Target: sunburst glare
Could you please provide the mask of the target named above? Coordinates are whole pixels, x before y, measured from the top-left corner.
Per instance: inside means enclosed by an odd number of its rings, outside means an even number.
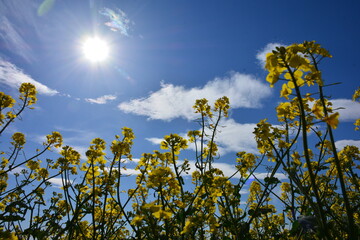
[[[82,46],[82,50],[85,57],[86,58],[92,62],[101,62],[107,59],[109,55],[109,44],[104,40],[97,37],[89,37],[83,42]]]

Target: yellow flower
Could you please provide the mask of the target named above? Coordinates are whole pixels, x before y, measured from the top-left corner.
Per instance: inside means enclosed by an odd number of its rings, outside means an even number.
[[[195,109],[195,113],[200,113],[204,116],[212,117],[211,107],[208,104],[208,100],[204,98],[202,99],[198,99],[193,107]]]
[[[319,100],[315,102],[312,108],[312,111],[317,119],[322,119],[323,117],[323,110],[324,110],[322,106],[320,101]]]
[[[201,132],[198,130],[192,130],[194,131],[189,131],[187,135],[189,138],[189,142],[191,142],[191,143],[195,142],[196,138],[196,137],[201,136]]]
[[[324,121],[330,126],[334,129],[336,129],[338,125],[339,121],[338,119],[340,114],[337,112],[329,116],[324,118]]]
[[[291,88],[289,88],[287,84],[284,83],[282,86],[282,89],[280,93],[280,97],[285,97],[283,98],[289,99],[289,97],[288,97],[292,92]]]
[[[45,168],[40,168],[39,170],[38,168],[38,173],[40,177],[45,179],[46,178],[49,176],[48,170]]]
[[[140,225],[141,222],[144,218],[144,216],[140,216],[139,215],[135,216],[132,220],[131,223],[135,225]]]
[[[180,149],[185,149],[188,147],[187,142],[188,141],[177,134],[171,134],[164,137],[164,141],[161,142],[161,149],[169,149],[169,148],[174,151],[175,154],[179,154],[180,153]]]
[[[279,80],[280,73],[276,72],[269,72],[269,73],[266,78],[266,82],[267,80],[270,84],[270,87],[273,87],[275,83]]]
[[[353,102],[354,101],[358,101],[356,100],[360,101],[360,86],[355,92],[352,97]]]
[[[299,166],[301,165],[300,157],[301,159],[301,157],[298,152],[294,152],[291,156],[293,160],[294,163]]]
[[[172,217],[172,213],[171,212],[160,209],[160,210],[153,213],[152,213],[154,217],[158,218],[159,219],[170,219]]]
[[[36,95],[37,91],[34,85],[30,83],[22,83],[19,89],[19,91],[21,94],[20,99],[24,101],[27,101],[27,106],[29,106],[36,103],[37,100]]]
[[[291,104],[288,102],[284,102],[280,103],[276,109],[278,117],[280,118],[284,117],[288,118],[291,113]]]
[[[157,205],[154,203],[147,203],[143,205],[142,208],[148,210],[153,213],[154,213],[160,210],[162,206],[163,205]]]
[[[253,169],[256,163],[256,157],[255,155],[251,153],[247,153],[243,151],[244,152],[239,152],[236,154],[238,158],[236,158],[236,161],[240,164],[236,166],[239,169],[241,176],[245,177],[249,176],[247,172],[252,169]]]
[[[356,120],[354,124],[356,126],[355,129],[355,130],[359,130],[360,122],[360,118]]]
[[[61,147],[63,140],[61,134],[58,132],[52,132],[51,136],[50,134],[46,136],[47,140],[47,143],[44,143],[45,145],[52,144],[50,145],[54,144],[54,147],[59,148],[57,147]]]
[[[15,100],[9,95],[7,95],[2,92],[0,92],[0,108],[3,109],[8,107],[9,108],[13,107],[14,103],[15,103]]]
[[[302,57],[296,54],[295,54],[291,56],[288,63],[290,67],[294,68],[298,68],[300,65],[305,64],[308,62]]]
[[[275,53],[267,53],[266,56],[266,63],[265,68],[270,71],[271,70],[274,68],[276,68],[278,64],[278,60],[276,55],[273,54]]]
[[[229,104],[229,98],[225,96],[224,97],[217,99],[214,105],[214,111],[217,112],[221,110],[222,111],[224,116],[227,117],[228,117],[228,111],[230,107]]]
[[[31,160],[27,162],[26,165],[30,170],[35,170],[39,168],[40,166],[40,162],[38,161]]]
[[[192,227],[194,227],[196,225],[192,219],[191,220],[187,220],[183,229],[181,233],[181,234],[185,234],[191,231]]]
[[[12,138],[14,142],[11,142],[13,146],[18,147],[22,147],[26,142],[25,136],[24,134],[20,132],[17,132],[13,134]]]
[[[290,185],[288,182],[283,182],[281,185],[281,190],[284,192],[290,192],[290,188],[291,190]]]
[[[14,119],[18,116],[17,115],[10,111],[9,112],[8,111],[6,115],[8,119]]]
[[[15,234],[14,232],[7,231],[3,231],[1,228],[0,233],[0,238],[2,239],[13,240],[17,240],[18,238]]]
[[[0,210],[3,211],[5,210],[6,205],[2,202],[0,202]]]

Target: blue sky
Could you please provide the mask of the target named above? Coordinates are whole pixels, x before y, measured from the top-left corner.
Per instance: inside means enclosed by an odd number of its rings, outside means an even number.
[[[0,0],[0,90],[15,96],[20,83],[30,81],[38,87],[38,102],[35,109],[24,114],[22,121],[18,121],[4,134],[6,138],[16,131],[24,132],[28,137],[29,151],[41,143],[42,138],[53,131],[61,131],[65,143],[84,153],[94,137],[104,138],[109,144],[124,126],[133,128],[136,138],[133,154],[135,159],[140,157],[141,153],[159,149],[158,144],[163,136],[172,133],[183,134],[198,127],[191,107],[197,98],[208,98],[211,102],[225,95],[229,97],[232,109],[229,118],[222,123],[224,127],[218,135],[221,157],[216,163],[229,175],[234,171],[235,153],[239,151],[256,152],[256,145],[252,135],[253,127],[262,119],[267,118],[276,125],[275,108],[279,100],[279,87],[272,88],[265,82],[266,72],[263,68],[264,54],[277,44],[286,45],[314,40],[330,51],[333,57],[320,64],[326,83],[342,82],[342,84],[327,88],[327,95],[331,96],[336,107],[342,107],[339,127],[335,132],[339,148],[349,143],[360,146],[359,134],[352,131],[354,120],[360,117],[360,107],[350,100],[355,88],[360,86],[360,79],[358,74],[360,49],[359,15],[360,3],[356,1],[163,1],[59,0],[48,1],[38,0]],[[85,59],[80,46],[88,36],[97,36],[107,41],[110,47],[109,57],[106,61],[95,64]],[[116,23],[105,13],[113,12],[120,20]],[[195,153],[190,149],[184,155],[191,160]],[[130,173],[134,165],[129,165]]]

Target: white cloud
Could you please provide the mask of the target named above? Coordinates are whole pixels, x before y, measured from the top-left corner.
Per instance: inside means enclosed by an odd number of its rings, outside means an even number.
[[[109,102],[107,101],[111,101],[116,100],[117,97],[114,95],[105,95],[94,99],[90,98],[85,98],[85,101],[92,103],[99,104],[105,104]]]
[[[58,188],[63,187],[63,180],[64,179],[55,177],[48,180],[48,181],[53,184],[53,187],[57,187]],[[67,184],[71,184],[70,180],[69,182],[68,180]],[[64,183],[66,184],[65,181]]]
[[[272,52],[272,50],[275,50],[275,48],[280,46],[284,46],[283,44],[277,43],[268,43],[264,48],[257,53],[256,57],[261,65],[261,66],[265,67],[266,58],[266,54]]]
[[[58,94],[59,92],[55,90],[50,88],[43,84],[35,80],[28,75],[11,63],[0,58],[0,83],[4,84],[17,89],[21,84],[26,82],[31,83],[35,86],[39,94],[41,94],[51,96]]]
[[[335,142],[336,148],[340,150],[344,148],[345,146],[350,145],[355,146],[359,148],[360,148],[360,140],[356,140],[344,139],[345,140],[340,140]]]
[[[160,143],[165,139],[161,138],[157,138],[154,137],[150,138],[145,138],[146,140],[150,142],[154,145],[160,145]]]
[[[241,189],[239,193],[243,195],[247,194],[250,192],[248,190],[242,189]],[[243,203],[245,202],[241,203],[241,204],[245,204]],[[246,205],[246,202],[245,203]]]
[[[237,170],[235,166],[236,165],[225,163],[220,163],[215,161],[212,165],[215,168],[221,169],[224,175],[224,176],[229,177],[233,175]],[[235,174],[234,177],[235,178],[239,178],[240,176],[239,174]],[[195,171],[195,168],[194,169]]]
[[[146,116],[150,119],[156,119],[168,121],[177,118],[183,118],[189,120],[196,119],[198,115],[194,113],[192,106],[194,105],[196,99],[207,98],[211,104],[217,99],[226,95],[230,100],[230,104],[233,109],[238,108],[259,108],[262,106],[260,102],[271,94],[271,88],[257,79],[252,75],[237,73],[239,72],[232,72],[228,77],[220,78],[216,78],[205,85],[206,86],[187,89],[183,86],[177,86],[170,84],[161,83],[161,87],[158,91],[150,93],[149,97],[134,99],[127,102],[123,102],[118,105],[119,109],[127,113],[131,113],[139,115]]]
[[[269,173],[262,173],[256,172],[258,173],[254,173],[255,177],[258,179],[262,180],[267,177],[269,177],[272,175]],[[286,174],[281,173],[275,173],[274,177],[279,179],[280,180],[285,180],[289,178],[285,175]],[[253,179],[251,176],[250,179]]]
[[[251,123],[242,124],[236,122],[232,119],[227,119],[222,122],[222,124],[224,127],[220,129],[216,136],[216,141],[220,148],[220,154],[225,154],[231,152],[235,152],[244,151],[252,153],[258,153],[257,146],[254,136],[253,131],[257,124]]]
[[[128,175],[136,175],[140,174],[140,170],[138,170],[130,168],[125,168],[127,169],[121,169],[121,174]]]
[[[27,168],[23,167],[19,166],[21,167],[17,167],[11,170],[10,173],[13,174],[20,174],[23,170],[27,170]]]
[[[360,118],[360,104],[349,99],[334,99],[330,101],[333,103],[333,109],[340,108],[342,109],[337,110],[340,114],[340,118],[339,116],[340,121],[354,121],[359,118]]]

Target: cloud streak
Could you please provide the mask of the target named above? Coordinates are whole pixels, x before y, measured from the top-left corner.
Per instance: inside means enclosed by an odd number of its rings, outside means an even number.
[[[39,94],[41,94],[51,96],[58,94],[59,94],[59,92],[55,90],[50,88],[43,84],[35,80],[30,76],[26,74],[20,69],[18,68],[13,64],[0,58],[0,83],[4,84],[12,88],[18,89],[21,84],[26,82],[31,83],[35,86]]]
[[[105,95],[94,99],[92,98],[85,98],[85,101],[90,103],[101,104],[106,104],[111,101],[115,100],[118,98],[114,95]]]
[[[211,104],[217,99],[223,96],[229,97],[231,106],[232,109],[241,108],[258,108],[262,107],[261,101],[271,95],[271,89],[253,76],[254,75],[243,74],[236,72],[232,72],[229,76],[222,78],[216,78],[205,85],[206,86],[187,89],[182,86],[176,86],[172,84],[161,83],[161,87],[158,91],[150,93],[148,97],[135,99],[127,102],[123,102],[118,105],[119,109],[127,113],[132,113],[137,115],[146,116],[150,119],[154,119],[170,121],[176,118],[183,118],[189,120],[196,119],[197,116],[192,109],[196,99],[207,98]]]

